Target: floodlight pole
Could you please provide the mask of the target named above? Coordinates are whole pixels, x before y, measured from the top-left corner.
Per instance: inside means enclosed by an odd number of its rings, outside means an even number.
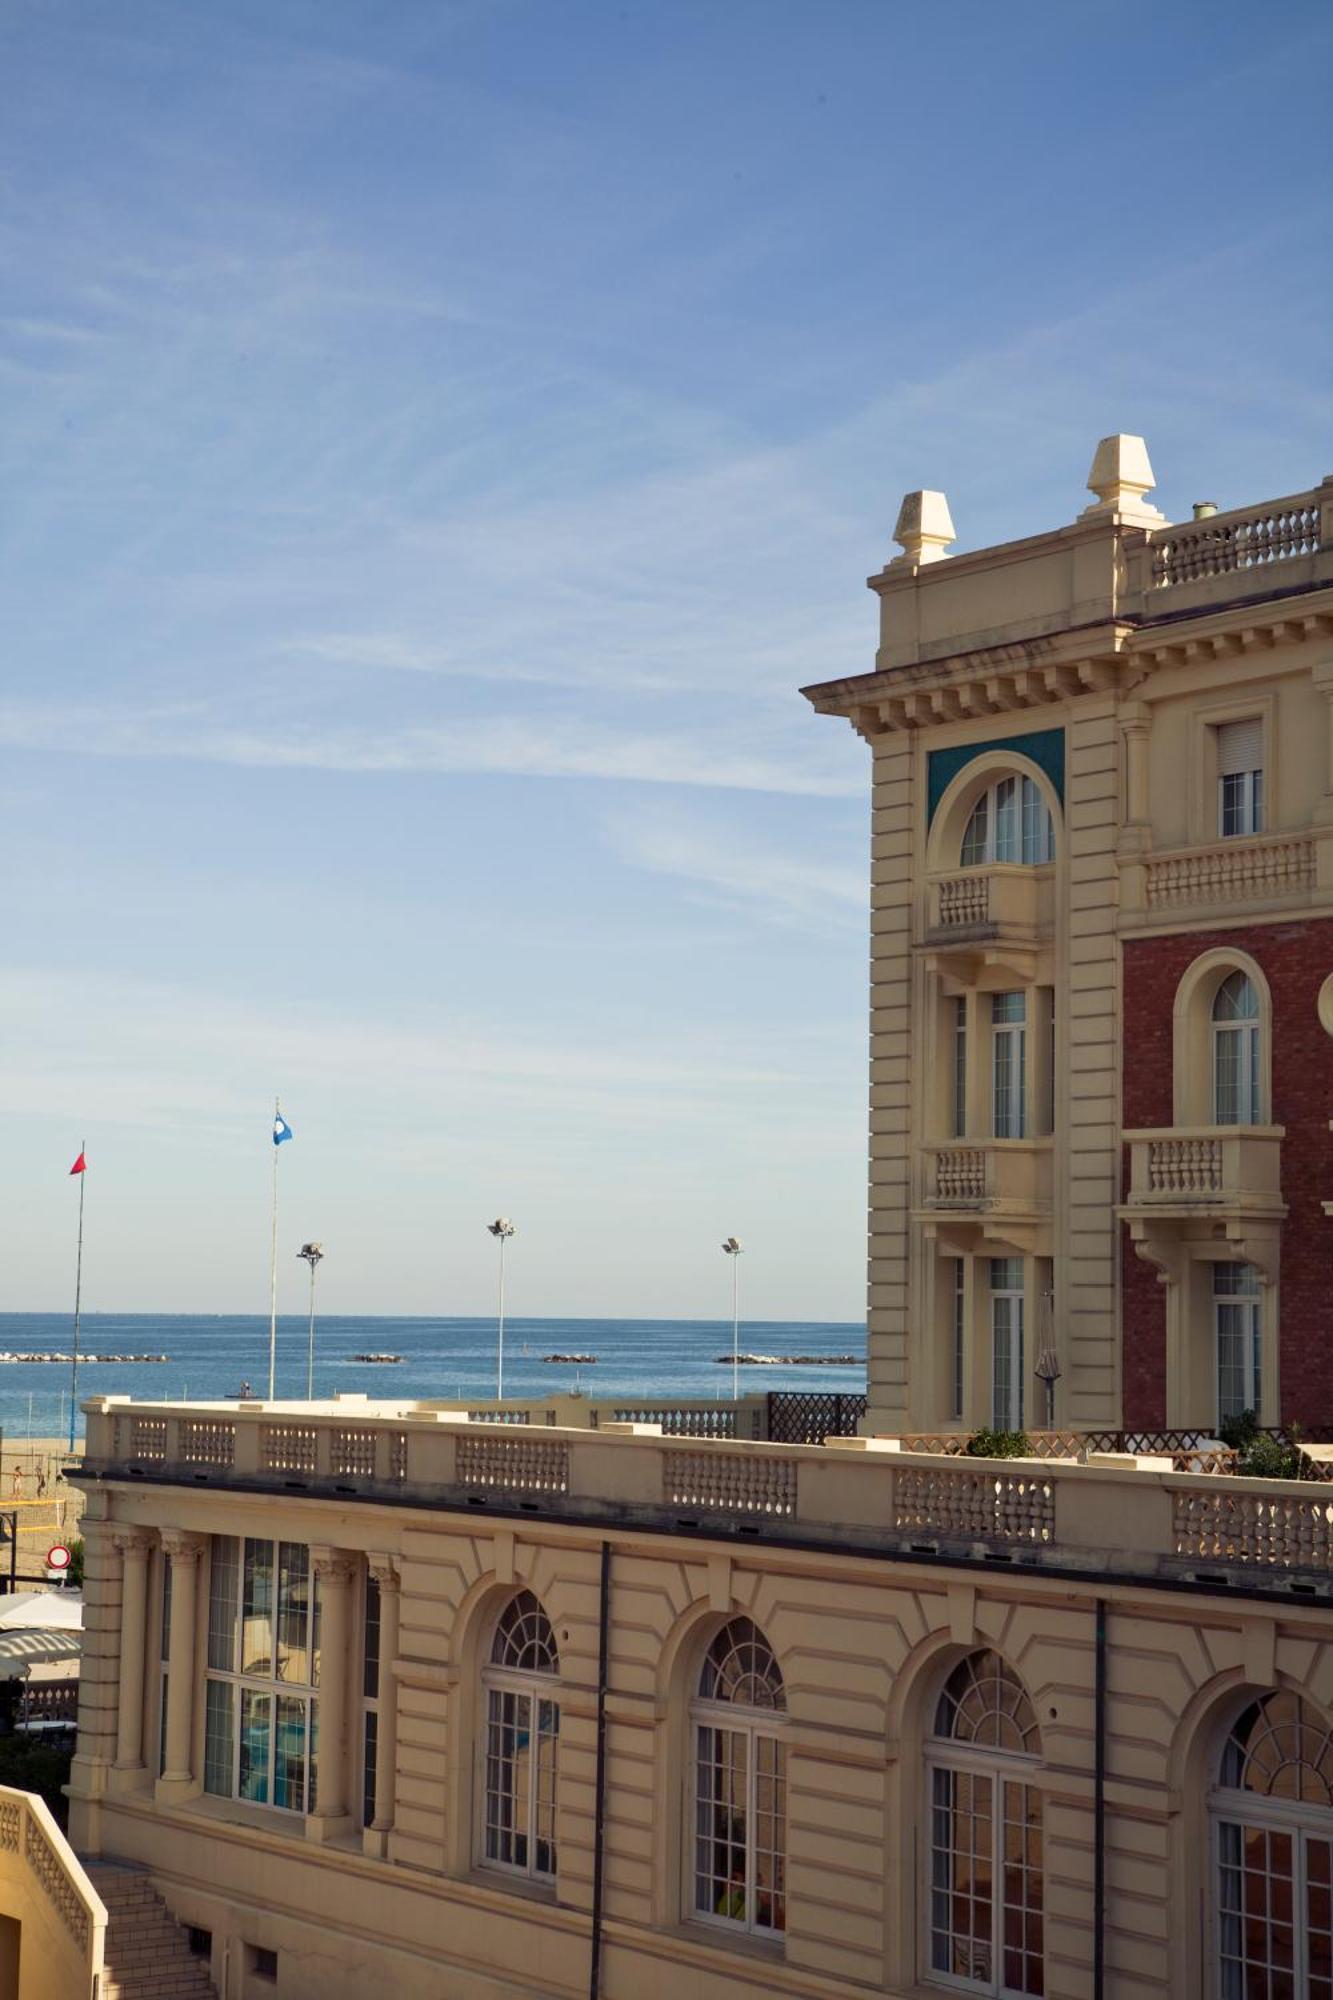
[[[498,1310],[497,1331],[497,1377],[496,1398],[500,1401],[503,1397],[505,1291],[505,1247],[507,1242],[515,1233],[515,1226],[508,1217],[498,1217],[495,1221],[487,1225],[488,1231],[498,1240],[499,1256]]]
[[[741,1240],[733,1236],[728,1238],[722,1245],[723,1251],[732,1259],[732,1302],[733,1334],[732,1357],[732,1391],[733,1401],[737,1401],[739,1396],[739,1313],[738,1297],[739,1259],[743,1252]]]
[[[310,1272],[309,1324],[306,1390],[306,1401],[313,1401],[313,1385],[315,1350],[315,1280],[317,1267],[324,1255],[322,1245],[316,1242],[307,1242],[297,1253],[299,1258],[308,1261]]]

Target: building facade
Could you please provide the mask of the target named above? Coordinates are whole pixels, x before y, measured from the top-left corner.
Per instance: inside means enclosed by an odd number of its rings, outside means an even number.
[[[952,525],[942,494],[908,495],[896,532],[904,551],[869,581],[882,606],[875,671],[805,690],[817,710],[847,717],[871,745],[874,771],[870,1283],[871,1429],[1174,1427],[1206,1431],[1247,1408],[1263,1423],[1333,1424],[1333,1356],[1324,1304],[1333,1245],[1333,1143],[1333,485],[1172,527],[1146,498],[1154,480],[1142,439],[1103,440],[1088,480],[1095,501],[1068,527],[951,558]]]
[[[571,1996],[632,2000],[783,1994],[808,2000],[950,1992],[999,1996],[1326,1995],[1333,1979],[1329,1863],[1333,1855],[1333,1492],[1174,1470],[1171,1458],[1040,1465],[906,1454],[892,1440],[846,1439],[805,1447],[481,1421],[423,1406],[170,1407],[105,1401],[90,1406],[85,1467],[88,1635],[70,1831],[79,1850],[139,1867],[207,1952],[220,2000]],[[1296,1983],[1261,1983],[1291,1961]]]

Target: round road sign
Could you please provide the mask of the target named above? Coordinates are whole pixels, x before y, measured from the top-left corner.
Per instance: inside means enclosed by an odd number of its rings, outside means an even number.
[[[62,1571],[68,1568],[72,1559],[70,1548],[64,1545],[58,1544],[52,1546],[48,1551],[46,1557],[46,1568],[53,1570]]]

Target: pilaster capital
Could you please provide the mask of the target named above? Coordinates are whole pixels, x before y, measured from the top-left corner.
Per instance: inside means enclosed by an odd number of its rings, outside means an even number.
[[[372,1551],[366,1558],[368,1573],[378,1586],[381,1594],[396,1593],[401,1589],[401,1578],[394,1556]]]
[[[200,1533],[172,1528],[166,1528],[161,1531],[161,1543],[174,1568],[197,1565],[204,1551],[207,1538]]]
[[[152,1546],[152,1535],[141,1527],[119,1526],[112,1529],[111,1538],[114,1545],[125,1559],[134,1556],[147,1556]]]
[[[334,1587],[345,1588],[351,1584],[355,1571],[354,1559],[350,1551],[325,1545],[313,1545],[310,1551],[312,1570],[324,1588]]]

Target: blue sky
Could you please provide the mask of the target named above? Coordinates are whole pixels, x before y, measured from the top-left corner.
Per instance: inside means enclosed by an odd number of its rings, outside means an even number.
[[[473,1312],[492,1300],[491,1215],[516,1217],[511,1296],[517,1312],[723,1315],[730,1296],[721,1236],[744,1237],[746,1309],[782,1318],[859,1316],[864,1295],[866,752],[845,728],[811,715],[796,687],[870,665],[875,607],[866,590],[906,488],[944,487],[965,548],[1073,519],[1096,438],[1118,428],[1146,434],[1169,515],[1294,491],[1330,469],[1329,205],[1322,172],[1333,20],[1319,5],[1168,7],[1143,15],[1070,5],[656,4],[121,4],[9,0],[0,13],[0,853],[1,1308],[58,1308],[71,1287],[74,1152],[89,1140],[87,1304],[108,1309],[266,1309],[270,1099],[279,1089],[298,1140],[283,1152],[284,1302],[300,1307],[299,1241],[323,1237],[328,1310]]]

